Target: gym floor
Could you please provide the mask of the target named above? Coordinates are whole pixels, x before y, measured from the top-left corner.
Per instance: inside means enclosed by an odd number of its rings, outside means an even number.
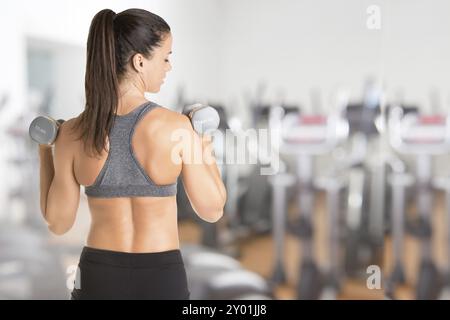
[[[273,256],[273,243],[271,234],[255,236],[239,243],[241,253],[238,259],[244,267],[259,274],[267,279],[271,277]],[[295,299],[295,286],[297,282],[297,271],[301,247],[298,240],[294,236],[287,234],[285,240],[285,264],[287,276],[287,284],[275,287],[275,298],[284,300]],[[446,248],[446,228],[444,206],[444,198],[442,194],[436,193],[436,207],[433,217],[434,234],[433,239],[433,254],[439,267],[444,268],[446,264],[446,250],[450,250],[450,248]],[[414,299],[414,285],[416,278],[419,254],[420,254],[418,243],[414,238],[406,235],[404,258],[406,275],[408,284],[398,288],[396,294],[398,299]],[[72,230],[63,237],[52,236],[52,241],[66,244],[72,246],[82,246],[89,230],[90,219],[86,199],[83,194],[80,201],[80,205],[76,222]],[[321,265],[326,264],[327,252],[326,221],[323,194],[319,194],[316,203],[316,213],[314,217],[317,228],[315,246],[316,257]],[[385,299],[383,290],[369,290],[366,286],[366,279],[350,280],[343,281],[343,288],[337,299]],[[201,235],[199,226],[193,221],[186,220],[179,223],[180,243],[199,243]],[[384,265],[382,269],[385,275],[389,275],[392,265],[392,249],[390,237],[386,237],[384,248]],[[79,255],[67,255],[64,263],[66,267],[77,264]],[[289,214],[294,214],[292,207]]]
[[[267,279],[271,277],[273,256],[273,243],[271,234],[255,237],[240,242],[241,253],[238,259],[244,267],[257,273]],[[298,279],[297,272],[301,247],[298,240],[293,236],[288,234],[285,239],[285,264],[287,276],[287,284],[275,287],[275,295],[277,299],[295,299],[295,287]],[[416,278],[419,254],[419,246],[415,238],[406,235],[404,256],[407,285],[399,286],[395,296],[399,299],[414,299],[414,285]],[[445,215],[443,203],[443,195],[438,193],[436,197],[436,207],[433,217],[433,225],[435,233],[433,237],[433,254],[439,267],[444,268],[446,256],[445,248],[446,230]],[[366,287],[366,279],[349,279],[343,282],[342,290],[337,299],[345,300],[352,299],[377,300],[385,298],[383,290],[371,290]],[[315,223],[317,227],[315,246],[316,257],[321,265],[326,264],[327,252],[326,221],[323,194],[319,194],[316,204]],[[199,243],[201,234],[198,226],[193,222],[180,222],[180,242]],[[384,247],[384,265],[381,269],[385,276],[390,274],[392,266],[392,247],[390,237],[386,237]]]

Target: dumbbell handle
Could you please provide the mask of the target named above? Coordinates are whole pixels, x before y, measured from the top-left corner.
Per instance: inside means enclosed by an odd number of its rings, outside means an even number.
[[[192,119],[193,114],[197,111],[206,107],[208,106],[198,103],[195,104],[187,106],[183,109],[182,113],[187,116],[191,119]]]

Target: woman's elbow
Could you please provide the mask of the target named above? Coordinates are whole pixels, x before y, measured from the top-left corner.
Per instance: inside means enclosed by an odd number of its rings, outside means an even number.
[[[54,223],[56,224],[48,224],[48,228],[53,234],[58,235],[63,235],[68,232],[71,228],[71,226],[64,225]]]
[[[209,206],[207,207],[195,208],[198,210],[195,210],[200,218],[205,221],[210,223],[214,223],[216,222],[223,216],[224,206],[218,206],[220,207],[215,206],[213,207]]]
[[[220,220],[220,219],[223,215],[223,209],[219,210],[214,210],[216,211],[210,210],[206,215],[202,216],[205,217],[202,219],[210,223],[215,223]]]

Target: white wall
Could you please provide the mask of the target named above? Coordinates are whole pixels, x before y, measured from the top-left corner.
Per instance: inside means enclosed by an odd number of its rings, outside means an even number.
[[[219,1],[209,0],[179,1],[169,0],[161,11],[161,15],[171,26],[173,37],[173,52],[171,60],[173,69],[169,74],[166,82],[158,96],[158,101],[166,101],[171,107],[175,102],[175,97],[177,89],[180,85],[184,85],[187,99],[199,101],[215,100],[220,93],[218,85],[221,75],[219,71],[219,53],[225,44],[218,36],[222,26],[222,15],[218,8]]]
[[[417,103],[423,106],[425,110],[430,110],[429,91],[435,86],[441,93],[441,103],[447,111],[450,106],[450,21],[449,17],[450,9],[450,2],[446,0],[435,0],[431,1],[419,0],[414,1],[402,0],[386,1],[385,36],[386,34],[385,49],[383,57],[387,84],[390,89],[403,88],[405,100],[411,103]]]
[[[292,1],[288,0],[189,0],[108,1],[100,0],[90,2],[45,0],[37,1],[21,0],[2,3],[0,32],[8,49],[1,52],[0,66],[8,76],[0,79],[0,92],[9,89],[13,94],[12,107],[19,110],[24,104],[24,58],[24,40],[27,36],[78,47],[84,51],[90,22],[94,14],[105,6],[117,12],[130,7],[141,7],[159,14],[171,25],[174,38],[172,63],[173,69],[161,91],[154,99],[170,107],[174,105],[177,87],[184,83],[188,99],[225,102],[240,107],[244,105],[243,94],[245,90],[255,91],[258,81],[265,80],[268,85],[267,99],[274,100],[280,88],[285,92],[287,100],[309,107],[309,89],[320,86],[325,99],[339,86],[351,87],[355,100],[359,96],[364,78],[368,75],[379,75],[391,92],[402,86],[407,100],[426,104],[429,88],[436,85],[448,95],[449,46],[450,20],[445,17],[450,10],[450,2],[444,0],[424,1],[398,0],[394,1],[348,0],[339,1],[319,0]],[[366,28],[366,8],[373,3],[379,4],[382,10],[382,31],[371,31]]]
[[[381,32],[369,31],[366,27],[366,8],[371,1],[352,0],[340,1],[313,0],[299,1],[282,0],[276,1],[262,0],[222,1],[223,15],[224,43],[221,53],[221,98],[233,97],[242,102],[242,92],[245,87],[255,91],[255,81],[266,81],[268,85],[267,99],[272,100],[276,98],[278,89],[282,87],[289,102],[301,104],[308,109],[310,101],[309,92],[312,87],[320,87],[325,98],[341,85],[354,90],[354,95],[358,96],[365,76],[380,73],[380,54]]]
[[[352,0],[332,1],[328,0],[280,1],[262,0],[228,0],[219,3],[222,16],[222,32],[224,40],[220,53],[220,98],[243,105],[242,93],[245,88],[256,90],[256,82],[262,80],[268,83],[267,100],[274,100],[279,87],[285,89],[287,100],[310,108],[309,89],[320,86],[325,100],[338,86],[352,89],[352,100],[360,98],[364,78],[369,75],[375,75],[392,97],[399,87],[403,89],[406,102],[415,103],[428,108],[430,87],[436,87],[446,99],[450,93],[450,21],[448,17],[450,2],[445,0],[398,0],[392,1]],[[379,5],[381,12],[381,30],[370,30],[366,27],[367,7],[374,4]]]

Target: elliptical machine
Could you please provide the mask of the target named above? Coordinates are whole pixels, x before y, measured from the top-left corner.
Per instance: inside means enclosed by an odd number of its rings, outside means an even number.
[[[411,226],[410,230],[421,242],[421,254],[419,272],[416,288],[416,298],[429,300],[438,298],[442,283],[440,272],[433,261],[431,241],[432,237],[432,228],[430,215],[433,209],[433,189],[432,166],[433,156],[447,154],[450,150],[450,116],[443,117],[439,115],[431,116],[427,116],[411,113],[404,115],[403,110],[399,107],[395,107],[390,112],[389,119],[390,143],[394,150],[405,155],[411,155],[416,157],[416,205],[418,218],[416,224]]]
[[[302,240],[301,261],[299,268],[299,279],[297,287],[297,298],[311,300],[320,298],[326,288],[330,288],[334,291],[333,298],[339,286],[338,281],[339,273],[339,236],[338,231],[339,195],[340,188],[345,184],[334,176],[314,180],[313,176],[315,156],[327,154],[335,148],[337,144],[346,138],[348,134],[348,123],[339,113],[328,116],[313,115],[309,116],[296,113],[290,113],[284,116],[282,112],[278,112],[280,120],[277,125],[272,123],[271,129],[278,133],[278,138],[280,154],[295,156],[297,165],[296,176],[299,188],[298,195],[298,203],[299,215],[297,220],[292,224],[294,233]],[[314,230],[313,222],[314,196],[317,186],[326,189],[328,198],[328,209],[330,216],[330,258],[330,270],[326,280],[319,268],[313,252]],[[274,222],[276,217],[284,215],[285,208],[279,204],[284,204],[284,192],[276,192],[277,187],[283,188],[291,184],[289,177],[283,174],[279,177],[273,177],[271,182],[274,186],[275,202],[278,206],[273,207]],[[284,273],[280,254],[276,254],[277,258],[275,265],[275,277],[282,280]],[[275,240],[280,242],[281,236],[277,235]],[[280,249],[282,245],[276,244],[276,248]],[[283,225],[283,220],[276,225]]]
[[[380,263],[383,244],[385,207],[387,202],[386,195],[386,165],[382,150],[382,142],[379,132],[379,122],[381,118],[381,101],[382,93],[373,79],[369,78],[366,82],[361,102],[348,104],[345,111],[350,126],[348,158],[346,168],[348,172],[348,182],[346,207],[346,238],[345,265],[346,273],[353,277],[366,277],[366,269],[368,265]]]

